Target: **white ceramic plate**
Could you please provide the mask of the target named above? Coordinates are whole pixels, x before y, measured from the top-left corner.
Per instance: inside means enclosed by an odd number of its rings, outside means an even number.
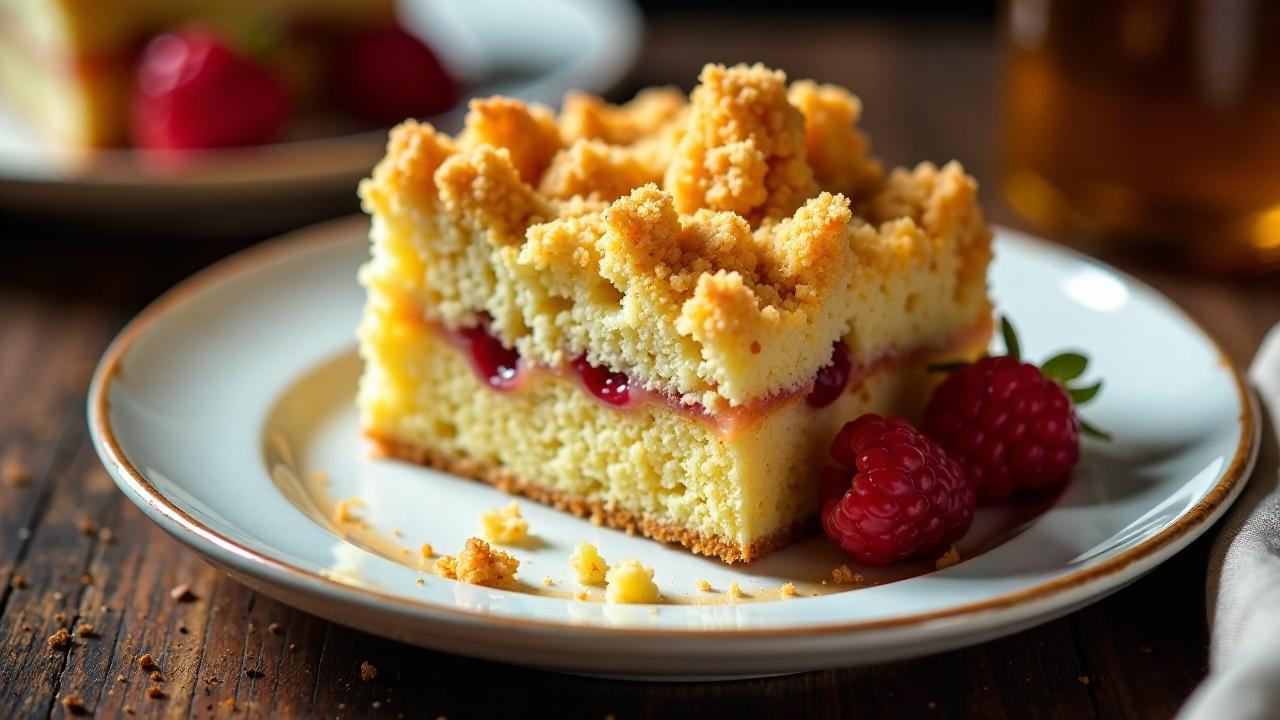
[[[247,251],[196,276],[153,304],[120,334],[98,368],[90,395],[90,425],[99,454],[124,493],[169,533],[253,588],[328,619],[389,637],[462,654],[569,671],[679,677],[774,673],[870,662],[933,652],[1004,635],[1070,612],[1138,578],[1200,535],[1237,496],[1253,460],[1257,428],[1245,385],[1212,339],[1152,289],[1095,262],[1009,231],[1000,231],[992,281],[998,307],[1018,321],[1028,355],[1040,358],[1065,346],[1086,350],[1107,386],[1087,417],[1116,435],[1111,445],[1088,443],[1074,479],[1059,497],[983,512],[961,546],[963,562],[938,572],[928,563],[866,574],[867,587],[849,590],[819,583],[843,559],[823,538],[813,538],[750,566],[733,567],[523,502],[536,541],[513,552],[522,560],[523,591],[499,591],[445,580],[418,570],[417,548],[424,542],[451,553],[476,532],[479,512],[510,501],[491,487],[395,461],[369,459],[358,434],[352,397],[359,368],[352,337],[363,299],[354,274],[367,253],[366,221],[352,218]],[[625,607],[578,599],[566,558],[581,538],[594,541],[609,560],[635,556],[652,567],[669,605]],[[365,502],[354,510],[372,529],[346,540],[328,519],[331,499],[357,496]],[[795,581],[802,596],[783,600],[776,589]],[[731,602],[722,590],[735,581],[748,596]],[[319,471],[328,476],[325,483],[301,481]],[[707,579],[716,591],[696,591],[697,580]]]
[[[214,204],[224,211],[228,203],[274,206],[277,214],[282,200],[304,200],[320,192],[350,194],[356,183],[382,155],[386,141],[386,130],[212,152],[174,172],[141,162],[137,154],[127,149],[97,151],[87,156],[58,147],[0,101],[0,199],[5,205],[110,214],[133,219],[142,211],[175,215]],[[527,0],[515,3],[504,0],[400,0],[400,13],[406,27],[425,37],[464,86],[467,96],[508,95],[555,106],[569,88],[601,93],[615,84],[633,63],[642,35],[642,21],[631,0]],[[465,100],[449,112],[430,120],[451,132],[460,126]]]

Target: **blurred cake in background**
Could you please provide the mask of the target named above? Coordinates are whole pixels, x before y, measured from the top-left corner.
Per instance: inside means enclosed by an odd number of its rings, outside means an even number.
[[[430,49],[398,25],[392,0],[117,0],[13,0],[0,5],[0,98],[56,143],[72,148],[137,147],[172,149],[245,146],[271,142],[280,138],[323,134],[322,129],[386,126],[407,116],[424,117],[449,109],[457,99],[458,90]]]

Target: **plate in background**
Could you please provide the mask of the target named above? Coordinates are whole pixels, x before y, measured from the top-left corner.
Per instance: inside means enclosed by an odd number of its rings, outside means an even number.
[[[999,230],[991,277],[997,306],[1019,323],[1026,355],[1038,358],[1067,347],[1083,349],[1108,387],[1088,409],[1089,419],[1116,436],[1111,444],[1087,443],[1076,476],[1061,495],[1030,504],[983,510],[961,546],[962,562],[938,572],[928,563],[864,572],[868,587],[838,588],[820,583],[844,557],[818,536],[750,565],[734,567],[522,501],[536,541],[513,551],[522,560],[523,591],[493,590],[439,578],[421,570],[416,549],[424,542],[452,554],[476,531],[478,513],[511,500],[488,486],[401,462],[369,458],[358,434],[353,398],[359,363],[353,355],[353,332],[364,299],[354,275],[368,253],[366,220],[360,217],[314,228],[235,256],[190,279],[150,306],[122,332],[103,358],[90,391],[90,426],[96,448],[122,491],[161,527],[221,568],[261,592],[333,621],[423,646],[490,659],[568,671],[682,679],[787,672],[883,661],[976,643],[1051,620],[1127,585],[1187,545],[1225,511],[1243,486],[1258,446],[1256,415],[1241,377],[1211,338],[1155,290],[1102,264],[1011,231]],[[619,606],[581,600],[566,559],[581,538],[595,541],[608,561],[634,556],[652,567],[669,605]],[[330,520],[335,499],[359,496],[354,512],[370,524],[372,533],[357,533]],[[802,596],[784,599],[778,591],[783,582],[796,582]],[[723,591],[736,581],[747,596],[734,600]],[[708,579],[714,592],[696,590],[699,579]]]
[[[180,171],[163,171],[139,161],[137,154],[129,149],[105,149],[80,157],[54,145],[0,103],[0,205],[23,209],[113,217],[135,224],[161,225],[199,213],[201,222],[184,224],[184,232],[199,234],[241,230],[262,215],[282,226],[282,214],[307,217],[309,204],[342,201],[353,207],[355,186],[381,156],[386,144],[386,129],[331,137],[215,151]],[[423,36],[464,86],[465,98],[452,110],[429,120],[450,132],[460,128],[466,97],[502,94],[555,106],[570,88],[602,93],[619,81],[635,60],[642,34],[641,16],[630,0],[529,0],[513,3],[496,0],[400,0],[400,13],[405,27]]]

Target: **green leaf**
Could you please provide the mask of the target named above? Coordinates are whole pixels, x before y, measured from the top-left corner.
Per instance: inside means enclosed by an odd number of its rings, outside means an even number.
[[[970,362],[962,360],[956,360],[930,364],[926,367],[928,372],[941,372],[948,373],[971,364]]]
[[[1001,325],[1002,333],[1007,355],[1016,360],[1021,360],[1021,351],[1016,332],[1012,324],[1007,317],[1001,316]]]
[[[1108,433],[1090,424],[1082,418],[1077,419],[1081,432],[1086,435],[1103,441],[1110,442],[1113,437]]]
[[[1096,396],[1102,387],[1102,381],[1099,381],[1089,386],[1076,388],[1067,388],[1067,391],[1073,402],[1077,406],[1088,402]]]
[[[1083,374],[1088,364],[1088,358],[1078,353],[1066,352],[1051,358],[1041,366],[1041,370],[1044,375],[1059,382],[1064,384],[1078,377]]]

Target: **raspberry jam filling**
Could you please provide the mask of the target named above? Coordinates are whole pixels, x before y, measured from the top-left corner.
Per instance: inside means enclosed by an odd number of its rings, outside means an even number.
[[[520,356],[516,350],[506,348],[482,326],[457,331],[459,343],[466,347],[475,370],[491,387],[500,390],[511,390],[517,383],[520,371],[519,364]]]
[[[888,367],[934,356],[936,352],[923,349],[909,353],[888,353],[873,361],[855,363],[845,342],[839,339],[833,344],[831,362],[816,372],[812,386],[774,393],[745,405],[711,409],[698,402],[687,402],[677,395],[647,389],[624,373],[593,365],[580,355],[561,369],[546,367],[521,358],[517,350],[505,347],[489,332],[487,321],[480,326],[452,331],[439,324],[428,323],[441,335],[467,354],[477,375],[496,391],[513,391],[526,382],[535,382],[539,373],[573,374],[590,394],[601,402],[618,409],[630,409],[649,404],[664,405],[673,411],[716,424],[723,434],[730,435],[768,413],[774,407],[802,395],[807,405],[816,409],[829,406],[851,387],[857,387],[868,377]],[[962,344],[968,336],[989,333],[991,321],[985,320],[969,331],[961,334],[950,345]]]
[[[608,404],[616,406],[626,406],[630,404],[631,396],[629,379],[625,374],[592,365],[586,359],[584,355],[573,361],[572,365],[586,388],[597,398]]]
[[[812,389],[806,397],[806,402],[812,407],[821,408],[831,404],[844,392],[852,373],[853,366],[848,347],[842,340],[837,340],[833,345],[831,362],[817,371]]]

